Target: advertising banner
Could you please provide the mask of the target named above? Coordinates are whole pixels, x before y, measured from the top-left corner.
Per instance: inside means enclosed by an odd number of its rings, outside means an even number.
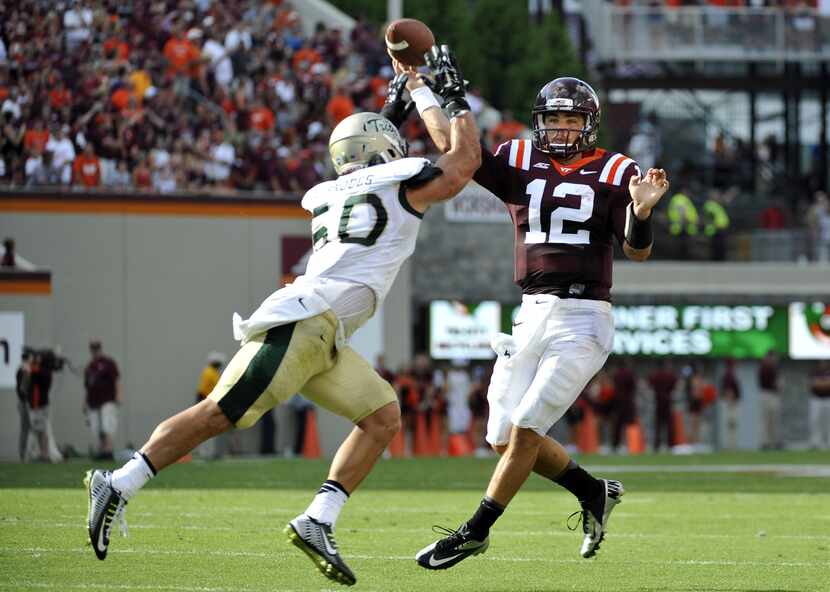
[[[24,341],[24,312],[0,312],[0,388],[15,388],[17,370],[20,365]]]
[[[830,359],[830,305],[818,302],[810,303],[790,303],[789,310],[789,354],[792,359]]]
[[[430,303],[430,355],[435,359],[461,359],[472,360],[493,359],[495,355],[490,346],[491,338],[500,330],[501,320],[501,305],[494,301],[486,301],[476,304],[469,304],[456,301],[441,300]]]

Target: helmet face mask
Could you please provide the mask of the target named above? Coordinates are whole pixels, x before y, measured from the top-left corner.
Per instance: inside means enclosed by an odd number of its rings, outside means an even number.
[[[332,132],[329,142],[329,151],[335,170],[339,176],[360,168],[385,163],[408,156],[408,147],[406,142],[401,136],[397,129],[389,120],[378,114],[366,112],[351,115],[340,122]]]
[[[575,78],[557,78],[544,86],[538,94],[532,112],[532,140],[534,147],[557,158],[568,159],[580,153],[594,149],[596,145],[601,113],[599,101],[595,92],[587,83]],[[584,117],[584,124],[576,139],[570,143],[552,143],[551,138],[558,132],[569,128],[546,128],[545,115],[555,112],[578,113]]]

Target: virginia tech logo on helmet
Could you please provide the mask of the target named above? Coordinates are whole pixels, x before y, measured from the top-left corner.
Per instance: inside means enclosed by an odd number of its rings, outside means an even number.
[[[550,109],[572,109],[574,105],[573,99],[569,98],[551,98],[546,101],[546,106]]]

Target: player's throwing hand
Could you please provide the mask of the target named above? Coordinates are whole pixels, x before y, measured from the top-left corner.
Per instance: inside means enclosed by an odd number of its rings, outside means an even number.
[[[644,176],[636,175],[632,176],[629,183],[629,191],[632,198],[634,214],[639,218],[644,219],[648,217],[652,209],[659,201],[669,188],[669,182],[665,170],[661,169],[650,168]]]

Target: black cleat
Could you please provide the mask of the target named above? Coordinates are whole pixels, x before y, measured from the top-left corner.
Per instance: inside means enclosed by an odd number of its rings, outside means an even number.
[[[127,528],[124,513],[127,502],[111,484],[111,471],[91,470],[86,473],[84,483],[87,488],[89,501],[88,512],[88,528],[89,538],[98,559],[102,560],[106,559],[113,523],[118,519],[122,534],[127,536]]]
[[[356,577],[340,556],[333,535],[333,530],[330,525],[318,522],[305,514],[301,514],[291,521],[284,530],[290,542],[306,554],[325,577],[336,582],[350,586],[356,584]]]
[[[455,531],[441,527],[434,527],[435,531],[446,533],[448,536],[433,543],[423,549],[416,554],[416,561],[423,568],[433,570],[448,569],[468,557],[484,553],[489,545],[489,535],[483,540],[475,539],[470,532],[466,522]]]
[[[583,509],[575,514],[581,513],[582,527],[585,534],[581,548],[580,553],[583,558],[590,558],[594,556],[604,538],[610,514],[616,505],[620,503],[624,490],[622,483],[618,481],[602,479],[603,487],[603,493],[593,500],[581,504]]]

